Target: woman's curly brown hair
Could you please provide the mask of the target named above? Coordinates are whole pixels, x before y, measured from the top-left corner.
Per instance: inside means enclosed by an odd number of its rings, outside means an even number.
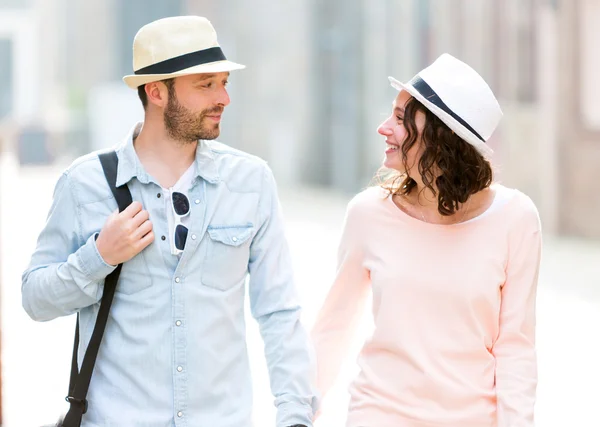
[[[425,186],[437,196],[439,213],[444,216],[449,216],[455,213],[462,204],[472,195],[490,186],[493,178],[492,168],[489,162],[471,145],[463,140],[435,115],[413,97],[406,103],[403,123],[409,135],[401,146],[402,160],[405,170],[408,170],[407,159],[407,153],[420,140],[423,146],[422,154],[418,164],[418,170]],[[418,184],[407,174],[394,173],[386,178],[380,180],[379,185],[393,195],[408,195]],[[418,112],[425,113],[425,123],[421,136],[418,130],[415,119]]]

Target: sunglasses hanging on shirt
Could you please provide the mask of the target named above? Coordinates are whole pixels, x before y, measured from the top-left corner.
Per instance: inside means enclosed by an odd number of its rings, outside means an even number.
[[[172,205],[176,218],[174,237],[174,243],[177,250],[184,251],[188,233],[188,228],[181,223],[181,219],[190,214],[190,205],[189,200],[186,195],[180,192],[172,192]]]

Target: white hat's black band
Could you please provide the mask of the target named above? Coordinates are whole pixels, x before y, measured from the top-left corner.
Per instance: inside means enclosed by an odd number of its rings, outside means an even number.
[[[482,141],[486,141],[464,120],[450,109],[440,98],[437,94],[421,77],[417,75],[408,83],[416,90],[428,101],[448,114]]]
[[[168,74],[183,70],[194,66],[209,63],[225,60],[227,59],[219,46],[207,49],[196,51],[153,64],[135,71],[135,75]]]

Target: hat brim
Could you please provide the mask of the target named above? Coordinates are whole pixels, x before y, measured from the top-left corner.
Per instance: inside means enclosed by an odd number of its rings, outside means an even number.
[[[392,87],[393,87],[399,91],[404,90],[414,97],[443,122],[460,137],[468,143],[475,147],[485,158],[489,158],[494,152],[486,143],[482,141],[470,131],[451,116],[421,95],[414,87],[409,84],[405,84],[392,77],[388,77]]]
[[[245,65],[238,64],[227,60],[203,64],[201,64],[172,73],[168,74],[148,74],[138,75],[134,74],[123,77],[123,81],[132,89],[136,89],[140,86],[149,83],[181,76],[196,74],[202,74],[224,72],[239,70],[245,68]]]

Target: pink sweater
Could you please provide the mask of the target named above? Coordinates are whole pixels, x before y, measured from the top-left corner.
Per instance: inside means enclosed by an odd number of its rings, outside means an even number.
[[[350,387],[351,398],[347,427],[532,427],[537,379],[535,344],[535,300],[541,249],[541,233],[538,213],[532,201],[524,194],[496,185],[497,190],[509,191],[509,199],[501,206],[470,221],[454,225],[439,225],[422,222],[400,211],[380,187],[371,188],[356,196],[349,204],[339,250],[337,275],[315,324],[313,335],[318,360],[318,386],[323,398],[334,382],[354,334],[370,291],[373,297],[372,310],[375,330],[363,347],[358,360],[360,372]]]

